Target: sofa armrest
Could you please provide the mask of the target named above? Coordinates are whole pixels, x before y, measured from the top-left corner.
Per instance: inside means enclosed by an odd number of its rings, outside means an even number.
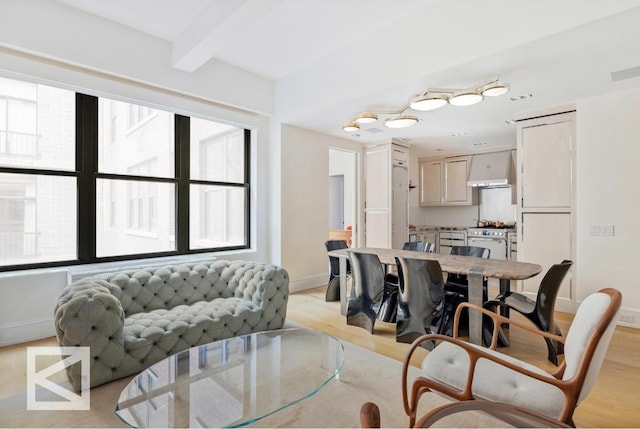
[[[289,276],[287,270],[276,265],[251,262],[235,262],[228,267],[233,271],[233,279],[229,282],[230,288],[234,290],[234,296],[251,301],[263,309],[263,317],[266,323],[265,329],[279,329],[284,323],[289,292]]]
[[[106,281],[92,278],[84,278],[66,287],[56,302],[54,313],[55,326],[58,343],[62,346],[82,346],[90,348],[91,364],[91,386],[102,384],[102,378],[111,375],[111,371],[118,367],[125,355],[123,334],[124,322],[124,311],[120,302],[111,292]],[[68,375],[73,386],[77,391],[80,387],[80,368],[68,368]]]

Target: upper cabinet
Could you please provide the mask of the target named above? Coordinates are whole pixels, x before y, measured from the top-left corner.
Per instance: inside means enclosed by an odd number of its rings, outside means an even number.
[[[570,209],[572,205],[573,142],[574,134],[573,130],[574,126],[573,117],[567,115],[566,119],[562,116],[553,121],[549,118],[547,123],[541,125],[536,122],[532,125],[524,124],[520,128],[520,147],[522,164],[521,175],[523,180],[521,205],[523,210],[542,209]]]
[[[443,190],[442,185],[444,172],[443,165],[443,161],[419,161],[419,202],[420,206],[440,206],[443,202]]]
[[[474,195],[476,194],[472,188],[467,185],[467,180],[471,157],[467,156],[460,156],[458,157],[446,158],[438,160],[421,160],[419,163],[420,174],[419,185],[419,204],[422,206],[441,206],[470,205],[474,204]]]

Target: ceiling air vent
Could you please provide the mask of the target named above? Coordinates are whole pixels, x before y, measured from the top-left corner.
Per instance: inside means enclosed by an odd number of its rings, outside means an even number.
[[[364,131],[375,134],[384,132],[384,130],[377,128],[373,127],[373,128],[364,129]]]
[[[611,72],[611,80],[613,82],[632,78],[636,77],[640,77],[640,66],[635,66],[637,67],[633,67],[613,72]]]

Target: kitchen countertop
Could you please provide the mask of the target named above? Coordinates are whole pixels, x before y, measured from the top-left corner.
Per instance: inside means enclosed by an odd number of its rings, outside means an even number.
[[[416,225],[413,229],[409,227],[409,233],[418,232],[443,231],[465,231],[470,227],[464,226],[444,226],[422,225]]]

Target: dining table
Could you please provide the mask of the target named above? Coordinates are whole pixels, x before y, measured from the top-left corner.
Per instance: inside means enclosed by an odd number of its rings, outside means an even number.
[[[443,272],[467,275],[468,289],[469,302],[479,306],[483,306],[483,278],[498,278],[500,293],[508,293],[511,289],[511,280],[524,280],[535,276],[542,271],[542,267],[534,263],[490,259],[475,257],[394,249],[376,248],[368,248],[349,248],[330,251],[327,255],[339,258],[340,274],[340,298],[341,314],[346,316],[348,303],[347,284],[347,261],[351,252],[359,252],[376,254],[384,266],[396,266],[396,257],[411,258],[438,261]],[[469,311],[469,342],[482,346],[482,313],[475,311]]]

